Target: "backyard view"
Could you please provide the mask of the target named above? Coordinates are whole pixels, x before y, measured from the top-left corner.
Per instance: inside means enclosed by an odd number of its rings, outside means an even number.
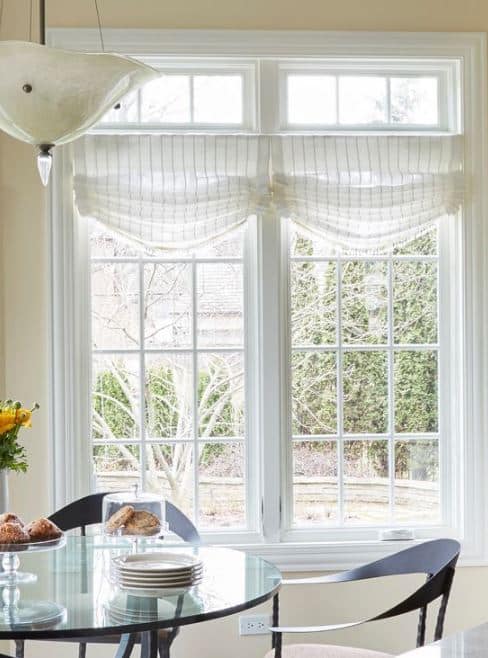
[[[408,523],[410,517],[433,523],[439,518],[437,379],[437,237],[433,231],[388,256],[365,257],[328,257],[323,244],[292,233],[290,258],[292,443],[294,524],[304,525]],[[142,478],[147,489],[162,492],[207,528],[246,526],[246,469],[242,233],[190,257],[155,259],[156,254],[141,254],[96,226],[92,232],[93,366],[93,450],[98,489],[123,489]]]

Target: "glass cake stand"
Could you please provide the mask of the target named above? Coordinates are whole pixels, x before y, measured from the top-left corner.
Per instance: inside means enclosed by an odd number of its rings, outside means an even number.
[[[23,544],[0,544],[0,554],[3,556],[1,561],[3,572],[0,572],[0,585],[6,585],[10,586],[18,584],[23,584],[37,581],[37,574],[21,572],[18,569],[20,565],[19,553],[28,552],[37,552],[57,549],[63,547],[66,542],[64,535],[59,538],[36,542],[31,542]]]
[[[66,615],[66,609],[58,604],[48,601],[21,601],[19,585],[37,581],[37,574],[19,571],[20,562],[19,554],[26,552],[38,552],[58,549],[65,545],[66,541],[64,535],[58,539],[22,544],[0,544],[1,561],[3,570],[0,574],[0,586],[2,590],[1,598],[0,627],[7,627],[11,628],[25,626],[40,628],[55,625],[63,620]]]

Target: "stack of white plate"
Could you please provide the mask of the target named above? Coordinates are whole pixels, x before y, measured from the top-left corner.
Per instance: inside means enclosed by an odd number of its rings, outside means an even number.
[[[191,587],[201,581],[203,570],[203,565],[200,559],[192,555],[182,553],[158,552],[156,553],[145,553],[114,557],[112,561],[112,579],[119,586],[125,589],[164,589],[169,588],[174,589]]]

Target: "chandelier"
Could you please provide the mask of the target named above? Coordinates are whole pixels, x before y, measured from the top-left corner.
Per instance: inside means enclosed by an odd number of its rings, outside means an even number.
[[[85,53],[52,48],[45,45],[45,0],[39,0],[40,44],[29,41],[0,41],[0,129],[15,138],[37,147],[37,164],[42,183],[47,186],[52,163],[52,148],[73,141],[90,129],[108,110],[117,105],[124,96],[159,75],[156,70],[142,63],[125,56],[105,53]],[[95,0],[102,51],[104,47],[98,8]]]

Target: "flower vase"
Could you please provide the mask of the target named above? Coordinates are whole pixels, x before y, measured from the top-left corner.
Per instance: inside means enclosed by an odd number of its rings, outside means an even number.
[[[8,478],[8,469],[0,469],[0,513],[4,513],[9,511],[9,501]]]

